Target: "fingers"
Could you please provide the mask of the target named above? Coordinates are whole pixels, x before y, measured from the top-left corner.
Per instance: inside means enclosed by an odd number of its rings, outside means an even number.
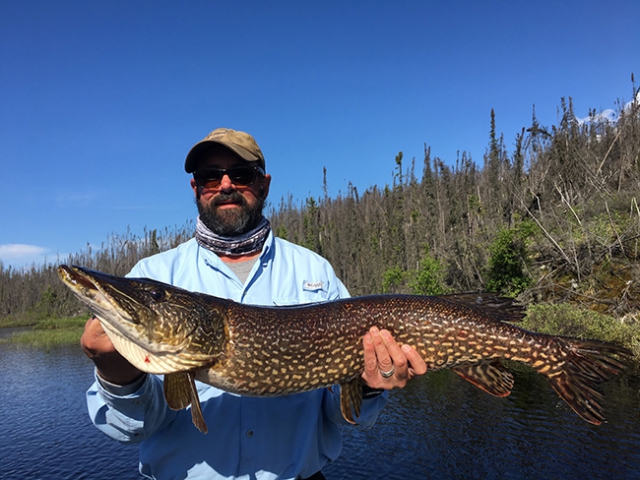
[[[97,317],[93,316],[86,322],[83,334],[80,340],[81,346],[89,358],[93,358],[102,354],[115,352],[115,350],[110,340],[106,334],[100,322]]]
[[[393,368],[399,371],[402,368],[400,364],[401,363],[407,364],[405,360],[399,357],[404,357],[399,347],[387,330],[379,331],[376,327],[372,327],[371,333],[374,340],[374,344],[378,363],[378,367],[381,372],[389,372]]]
[[[425,374],[427,371],[427,367],[426,363],[420,355],[414,348],[409,345],[402,345],[402,350],[405,354],[408,361],[410,365],[410,370],[414,376],[419,376]]]
[[[371,388],[380,388],[387,389],[404,387],[409,380],[416,376],[426,373],[427,369],[426,364],[417,351],[408,345],[399,345],[388,330],[380,330],[376,327],[372,327],[364,337],[363,342],[365,368],[362,377]]]
[[[86,355],[93,361],[101,378],[109,382],[120,385],[125,385],[131,383],[140,377],[143,373],[131,364],[116,350],[111,341],[105,332],[99,320],[94,316],[86,322],[83,334],[80,341],[81,346]]]
[[[394,377],[398,380],[407,382],[408,376],[408,364],[406,356],[388,330],[382,330],[378,332],[379,343],[374,341],[376,348],[376,354],[378,361],[378,365],[381,376],[386,379]],[[375,333],[377,328],[372,329],[372,336],[376,337]]]
[[[365,376],[372,379],[378,375],[378,364],[375,347],[373,343],[373,339],[371,334],[367,333],[363,339],[364,361],[364,373],[363,377]]]

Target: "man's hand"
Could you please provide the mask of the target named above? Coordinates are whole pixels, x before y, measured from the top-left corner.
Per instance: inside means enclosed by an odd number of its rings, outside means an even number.
[[[362,377],[370,388],[383,389],[401,388],[405,387],[408,381],[417,376],[423,375],[427,370],[427,365],[415,349],[408,345],[399,346],[388,330],[380,330],[376,327],[372,327],[363,339],[365,370]]]
[[[99,376],[108,382],[119,385],[126,385],[132,383],[143,375],[143,372],[137,369],[131,364],[119,353],[115,349],[111,341],[104,331],[97,317],[94,316],[89,319],[85,325],[84,332],[80,341],[81,346],[86,355],[95,363]]]

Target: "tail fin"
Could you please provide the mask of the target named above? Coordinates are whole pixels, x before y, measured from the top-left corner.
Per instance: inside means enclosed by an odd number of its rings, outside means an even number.
[[[566,355],[562,364],[545,372],[554,390],[581,418],[597,426],[605,420],[602,407],[603,395],[599,387],[600,384],[612,378],[627,367],[626,360],[632,356],[632,352],[623,347],[608,343],[590,340],[566,339]],[[611,356],[616,355],[620,360]]]

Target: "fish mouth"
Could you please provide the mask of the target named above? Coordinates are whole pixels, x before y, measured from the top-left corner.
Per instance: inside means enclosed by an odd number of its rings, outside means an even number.
[[[62,265],[58,267],[58,274],[60,277],[66,284],[75,288],[81,288],[91,290],[97,290],[97,286],[94,282],[90,281],[88,276],[82,274],[83,268],[72,266]]]
[[[99,319],[105,331],[113,343],[130,342],[150,353],[161,355],[178,353],[183,349],[184,345],[174,345],[170,348],[168,345],[154,342],[153,330],[149,325],[145,325],[130,312],[134,307],[144,311],[149,309],[126,293],[127,287],[126,283],[128,279],[113,276],[82,267],[77,266],[59,265],[58,274],[61,279],[72,291]],[[127,304],[129,308],[123,308],[122,304]],[[119,281],[123,285],[118,285]]]
[[[93,311],[102,320],[107,320],[112,317],[115,312],[121,321],[133,324],[137,323],[128,312],[121,308],[119,303],[102,285],[109,285],[113,282],[98,279],[105,274],[102,274],[82,267],[62,265],[58,267],[58,274],[62,281],[73,291],[75,295]],[[122,291],[118,290],[118,294],[125,295]],[[117,329],[117,322],[112,323],[116,323],[113,327]]]

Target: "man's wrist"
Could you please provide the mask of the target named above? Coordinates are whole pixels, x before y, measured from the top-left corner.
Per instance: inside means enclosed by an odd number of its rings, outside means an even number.
[[[125,384],[115,383],[105,379],[101,376],[99,371],[96,368],[96,377],[100,385],[109,393],[120,396],[125,396],[136,392],[142,385],[146,379],[147,374],[143,372],[136,378],[132,381]]]
[[[373,398],[378,396],[386,390],[382,389],[378,389],[372,388],[365,384],[363,384],[362,387],[362,393],[363,399],[368,399]]]

